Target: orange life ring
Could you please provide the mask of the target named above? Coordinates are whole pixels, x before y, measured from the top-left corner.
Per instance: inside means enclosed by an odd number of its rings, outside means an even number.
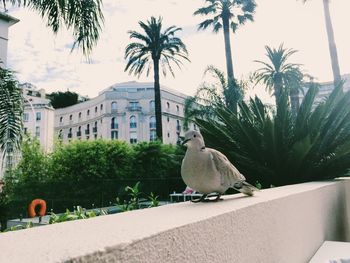
[[[40,210],[38,214],[40,216],[44,216],[46,213],[46,202],[44,200],[40,199],[35,199],[29,204],[28,209],[28,214],[30,218],[32,218],[36,216],[35,209],[36,206],[40,205]]]

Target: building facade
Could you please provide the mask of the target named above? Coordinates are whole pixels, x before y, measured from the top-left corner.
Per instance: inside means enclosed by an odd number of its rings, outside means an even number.
[[[154,91],[153,83],[141,83],[133,81],[124,83],[116,84],[104,90],[96,97],[87,101],[68,107],[55,110],[55,132],[60,139],[64,142],[75,140],[92,140],[100,138],[113,140],[117,139],[131,143],[136,143],[142,141],[154,141],[156,138],[156,125],[155,114]],[[169,144],[175,144],[180,141],[178,137],[183,136],[183,130],[184,106],[187,96],[178,92],[162,86],[161,89],[162,111],[163,137],[163,142]],[[192,128],[196,128],[191,124]]]
[[[5,13],[0,11],[0,67],[6,65],[7,59],[8,38],[8,31],[9,27],[17,23],[19,20]]]
[[[34,137],[38,138],[42,147],[44,151],[48,152],[53,149],[54,139],[54,121],[55,111],[50,104],[50,100],[46,98],[45,90],[41,89],[39,90],[33,85],[29,83],[25,83],[20,85],[22,92],[24,100],[24,108],[23,119],[24,133]]]

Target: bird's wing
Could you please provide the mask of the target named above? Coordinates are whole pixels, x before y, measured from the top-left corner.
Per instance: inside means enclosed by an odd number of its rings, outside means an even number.
[[[227,158],[225,155],[218,151],[213,149],[207,148],[207,149],[210,153],[215,167],[220,174],[221,176],[221,183],[223,186],[232,187],[236,182],[241,181],[245,181],[245,178],[238,170]]]

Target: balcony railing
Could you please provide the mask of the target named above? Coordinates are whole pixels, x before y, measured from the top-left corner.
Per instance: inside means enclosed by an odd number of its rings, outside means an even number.
[[[93,133],[97,133],[97,127],[93,127]]]
[[[88,135],[90,134],[90,130],[85,130],[85,134]]]
[[[81,131],[78,131],[77,133],[77,137],[80,137],[81,135]]]
[[[142,107],[140,106],[127,106],[126,109],[128,111],[141,111],[142,109]]]
[[[118,124],[116,123],[112,123],[111,125],[111,129],[118,129]]]
[[[138,262],[142,252],[144,262],[208,262],[209,258],[213,262],[308,262],[325,240],[350,241],[350,181],[345,179],[328,182],[314,182],[278,187],[260,191],[253,197],[245,197],[241,194],[227,195],[218,204],[192,204],[188,202],[166,205],[161,207],[103,216],[93,219],[73,221],[16,231],[1,233],[0,244],[0,262],[21,262],[28,262],[28,255],[31,255],[31,262],[106,262],[112,258],[117,262]],[[56,245],[54,251],[51,246],[39,245],[51,243],[53,236]],[[153,222],[152,227],[145,228],[145,222]],[[344,258],[329,254],[330,259]],[[23,240],[35,240],[35,242],[23,242]],[[169,220],[169,215],[174,215],[173,220]],[[169,239],[173,244],[169,250]]]

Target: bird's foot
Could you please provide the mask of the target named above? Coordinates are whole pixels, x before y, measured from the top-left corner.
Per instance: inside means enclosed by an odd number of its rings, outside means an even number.
[[[221,194],[217,193],[213,193],[215,194],[208,194],[210,195],[204,194],[199,198],[197,199],[193,199],[190,201],[196,203],[201,202],[216,202],[224,199],[220,198],[221,196]],[[217,197],[213,199],[212,197]]]
[[[204,202],[204,201],[207,196],[208,195],[204,194],[199,198],[195,199],[191,199],[191,202],[196,203],[200,202]]]

